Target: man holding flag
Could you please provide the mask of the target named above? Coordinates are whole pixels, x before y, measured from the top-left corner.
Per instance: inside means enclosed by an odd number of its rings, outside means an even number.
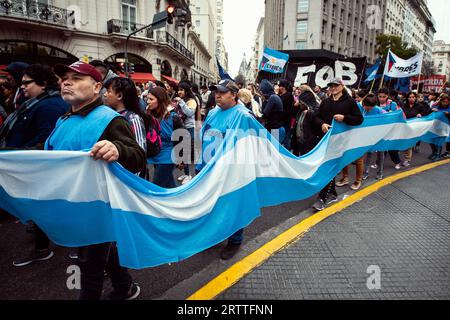
[[[55,65],[55,72],[62,80],[62,98],[71,105],[71,109],[57,122],[55,129],[45,143],[45,150],[56,150],[79,151],[89,149],[91,157],[95,160],[102,160],[109,163],[117,161],[128,170],[134,173],[140,172],[146,166],[146,154],[137,143],[131,128],[126,119],[108,107],[104,106],[100,94],[102,87],[102,77],[95,67],[79,61],[69,66],[63,65]],[[134,283],[126,268],[120,267],[117,249],[114,243],[103,243],[80,248],[79,263],[81,271],[81,285],[80,300],[97,300],[101,298],[105,269],[110,275],[114,290],[109,296],[113,299],[134,299],[140,294],[140,287]]]

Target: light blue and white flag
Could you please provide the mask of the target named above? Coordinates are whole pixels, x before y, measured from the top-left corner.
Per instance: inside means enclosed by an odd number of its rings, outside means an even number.
[[[377,73],[380,67],[382,62],[381,59],[377,59],[377,61],[370,67],[366,69],[365,74],[366,78],[364,82],[367,83],[379,78],[381,78],[382,75]]]
[[[449,141],[450,125],[445,113],[437,112],[423,118],[406,121],[401,111],[366,118],[363,124],[357,127],[351,127],[341,123],[334,123],[332,128],[311,153],[298,158],[279,145],[256,120],[237,116],[217,151],[202,171],[189,183],[175,189],[163,189],[132,174],[116,163],[110,165],[101,161],[94,161],[86,152],[46,151],[0,151],[0,206],[23,221],[33,220],[58,245],[74,247],[117,241],[121,265],[137,269],[180,261],[222,242],[238,230],[251,224],[260,214],[261,208],[309,198],[318,192],[347,165],[370,151],[405,150],[423,141],[439,144]]]
[[[261,63],[260,62],[259,70],[268,72],[276,74],[283,73],[284,68],[289,59],[289,55],[272,49],[271,48],[265,47]]]

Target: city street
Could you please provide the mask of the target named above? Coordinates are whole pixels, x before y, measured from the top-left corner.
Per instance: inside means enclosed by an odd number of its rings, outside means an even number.
[[[178,317],[209,315],[210,309],[187,309],[189,303],[233,304],[242,301],[287,300],[450,300],[450,23],[446,0],[150,0],[0,0],[0,221],[0,301],[67,301],[132,300],[183,303]],[[257,315],[240,310],[227,316]]]
[[[448,268],[449,259],[445,247],[449,245],[448,204],[445,193],[438,190],[448,190],[449,164],[426,173],[408,178],[389,186],[339,214],[321,223],[298,242],[273,257],[262,266],[217,298],[224,299],[292,299],[341,298],[400,298],[404,297],[431,298],[449,297],[448,275],[442,273],[443,268]],[[130,272],[141,285],[142,293],[139,299],[185,299],[232,265],[297,223],[313,215],[313,211],[309,207],[314,199],[263,209],[263,215],[246,229],[243,249],[232,261],[224,262],[219,259],[219,253],[224,244],[219,245],[179,263]],[[2,213],[0,223],[0,282],[2,286],[0,299],[77,299],[77,290],[67,290],[67,268],[74,262],[68,258],[69,249],[55,246],[55,256],[50,260],[19,268],[12,266],[12,261],[20,254],[26,253],[33,244],[33,236],[25,232],[25,227],[9,216]],[[382,272],[382,284],[384,291],[368,291],[364,285],[368,276],[365,264],[379,265]],[[414,165],[418,166],[428,163],[424,156],[429,148],[425,144],[423,154],[415,154]],[[397,295],[395,290],[406,287],[412,292],[409,296]],[[386,166],[386,175],[397,174],[390,162]],[[415,283],[405,283],[414,273],[423,274],[427,271],[426,277],[413,276]],[[403,276],[398,272],[407,264],[415,265],[407,268],[408,275]],[[351,194],[346,188],[341,188],[340,200]],[[111,290],[109,281],[105,281],[105,293]],[[434,273],[427,261],[436,263]],[[422,242],[425,233],[431,235]],[[440,246],[433,248],[428,247],[434,243]],[[366,186],[373,183],[372,179],[366,182]],[[429,190],[425,195],[422,190]]]

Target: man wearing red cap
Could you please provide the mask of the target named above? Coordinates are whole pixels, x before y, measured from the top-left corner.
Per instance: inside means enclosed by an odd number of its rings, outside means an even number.
[[[103,160],[109,162],[117,161],[128,170],[135,173],[139,172],[146,166],[146,155],[136,142],[133,132],[126,120],[110,108],[103,105],[100,93],[102,86],[102,77],[95,67],[80,61],[69,66],[61,65],[55,66],[55,73],[62,78],[62,86],[61,90],[62,98],[71,105],[71,109],[64,116],[60,118],[53,132],[45,143],[45,150],[62,150],[77,151],[89,149],[92,157],[96,160]],[[116,245],[112,243],[104,243],[80,248],[79,261],[81,272],[81,285],[80,300],[91,300],[100,299],[103,287],[104,271],[107,270],[112,281],[114,290],[110,295],[110,299],[134,299],[140,294],[140,287],[134,283],[126,268],[120,267]]]

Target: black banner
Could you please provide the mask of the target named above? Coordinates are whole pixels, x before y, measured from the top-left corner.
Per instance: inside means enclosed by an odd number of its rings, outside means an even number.
[[[365,68],[366,58],[362,57],[363,58],[353,58],[334,60],[324,60],[319,58],[318,61],[313,58],[301,59],[301,61],[289,60],[287,67],[286,78],[294,83],[295,87],[305,83],[312,87],[318,85],[325,88],[334,77],[338,77],[342,78],[346,86],[356,88],[359,86]]]

